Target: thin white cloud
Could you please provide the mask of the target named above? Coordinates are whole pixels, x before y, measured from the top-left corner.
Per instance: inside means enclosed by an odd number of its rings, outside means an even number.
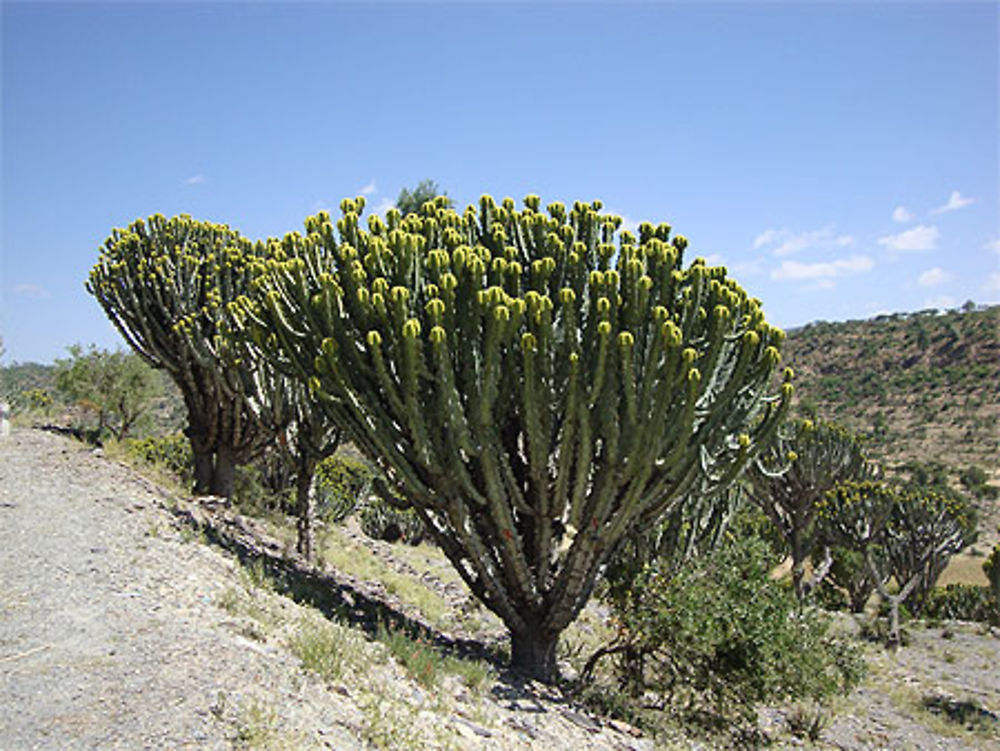
[[[905,223],[910,221],[914,218],[914,214],[905,207],[901,205],[895,208],[892,214],[893,221],[900,223]]]
[[[986,243],[983,248],[997,254],[1000,254],[1000,239],[996,239]]]
[[[928,309],[933,308],[941,310],[946,310],[955,306],[955,300],[952,296],[944,295],[938,297],[925,299],[923,307]]]
[[[963,208],[975,202],[976,199],[962,196],[959,191],[956,190],[951,192],[948,201],[943,205],[932,210],[930,214],[939,214],[952,211]]]
[[[395,201],[383,196],[377,204],[370,208],[370,214],[376,214],[381,216],[384,218],[387,211],[391,208],[395,206]]]
[[[375,195],[378,191],[376,182],[374,179],[360,189],[360,194],[366,196]]]
[[[206,181],[206,177],[202,174],[197,174],[187,178],[182,182],[185,184],[191,186],[204,184]]]
[[[761,233],[754,239],[753,246],[755,250],[772,243],[777,239],[780,233],[788,231],[786,230],[782,230],[768,229]]]
[[[13,289],[13,293],[17,296],[35,299],[43,299],[47,298],[51,295],[48,290],[40,285],[27,283],[17,284]]]
[[[627,231],[638,237],[639,232],[638,229],[640,222],[624,214],[619,214],[622,220],[621,229],[623,231]]]
[[[913,228],[894,235],[883,236],[877,240],[878,244],[894,251],[920,251],[934,249],[940,236],[939,230],[933,226],[919,225]]]
[[[1000,293],[1000,272],[992,272],[989,276],[983,288],[985,292],[992,293],[996,292]]]
[[[786,229],[768,229],[761,233],[754,239],[753,248],[758,249],[768,246],[772,246],[771,253],[778,257],[790,255],[801,252],[808,249],[845,247],[851,245],[854,241],[853,237],[846,235],[838,235],[831,225],[818,230],[797,233]]]
[[[939,267],[935,267],[925,271],[919,275],[917,282],[918,286],[923,287],[931,287],[939,285],[948,281],[952,278],[953,275]]]
[[[803,280],[826,281],[845,275],[870,271],[874,266],[874,261],[869,256],[856,255],[849,258],[823,262],[807,263],[791,260],[784,260],[779,267],[771,271],[771,278],[777,280],[799,281]],[[823,288],[829,288],[830,284],[825,284]]]

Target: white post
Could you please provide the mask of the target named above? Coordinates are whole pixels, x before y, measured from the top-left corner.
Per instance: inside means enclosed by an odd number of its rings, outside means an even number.
[[[10,435],[10,423],[9,419],[10,415],[10,405],[6,402],[0,402],[0,438],[4,438]]]

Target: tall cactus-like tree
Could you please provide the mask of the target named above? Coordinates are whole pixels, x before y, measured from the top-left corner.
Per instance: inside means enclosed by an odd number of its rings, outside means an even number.
[[[129,345],[153,367],[166,370],[181,390],[189,418],[186,433],[192,446],[195,463],[195,492],[227,496],[232,494],[235,466],[255,455],[272,437],[258,418],[242,385],[241,365],[221,351],[220,324],[226,303],[247,291],[250,278],[249,257],[265,251],[262,243],[256,247],[229,227],[180,216],[169,219],[156,214],[146,221],[138,220],[125,229],[115,229],[106,241],[86,285]]]
[[[559,635],[585,604],[608,557],[625,536],[656,521],[700,485],[708,492],[730,483],[776,431],[793,388],[786,382],[779,397],[766,395],[783,334],[765,322],[760,306],[722,268],[683,264],[684,237],[670,238],[670,226],[642,224],[638,237],[619,230],[621,218],[600,214],[601,203],[551,204],[543,214],[538,196],[526,197],[523,210],[486,197],[457,214],[441,199],[404,218],[397,210],[361,226],[362,199],[344,201],[337,225],[324,212],[306,221],[306,235],[288,235],[262,269],[256,297],[240,301],[255,340],[307,382],[315,400],[379,468],[418,514],[473,593],[504,621],[511,633],[513,666],[546,681],[556,677],[555,646]]]
[[[912,614],[921,614],[928,596],[947,566],[952,556],[977,540],[978,519],[974,508],[961,496],[948,490],[910,489],[901,495],[901,501],[896,507],[887,532],[889,541],[888,550],[892,573],[900,586],[912,580],[916,583],[905,600]]]
[[[877,470],[866,457],[859,437],[832,423],[803,420],[797,425],[792,437],[786,442],[772,444],[747,471],[747,489],[752,500],[765,512],[787,543],[792,562],[792,577],[795,594],[801,602],[820,583],[832,564],[832,559],[822,540],[817,538],[815,526],[818,505],[829,491],[842,482],[868,479],[875,476]],[[804,566],[818,547],[822,551],[812,575],[807,581]]]

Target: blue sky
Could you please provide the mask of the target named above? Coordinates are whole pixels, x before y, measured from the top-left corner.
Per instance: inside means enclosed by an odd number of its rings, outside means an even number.
[[[550,202],[599,199],[630,222],[667,221],[690,239],[692,252],[726,266],[762,302],[769,321],[780,326],[867,317],[883,312],[1000,302],[1000,229],[998,225],[998,5],[994,3],[541,3],[64,4],[2,3],[2,329],[7,361],[50,361],[75,342],[115,348],[120,339],[82,285],[109,230],[153,213],[184,214],[229,224],[252,238],[275,236],[300,228],[306,216],[362,192],[375,209],[426,177],[434,179],[462,206],[484,193],[519,198],[534,191]]]

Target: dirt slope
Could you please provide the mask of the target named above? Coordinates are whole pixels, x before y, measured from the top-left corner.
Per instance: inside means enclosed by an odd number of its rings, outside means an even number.
[[[138,475],[65,438],[33,430],[18,430],[0,444],[0,749],[359,749],[595,749],[712,748],[705,740],[640,738],[628,726],[591,716],[556,691],[494,673],[478,688],[448,675],[431,687],[420,685],[360,628],[327,623],[316,610],[300,605],[257,582],[235,558],[180,521],[189,505],[168,497]],[[972,733],[925,710],[920,702],[930,695],[966,700],[1000,713],[1000,634],[969,625],[951,625],[946,639],[939,628],[914,631],[914,646],[893,657],[870,644],[872,674],[867,684],[841,703],[840,713],[814,747],[850,749],[1000,749],[1000,735],[993,724]],[[307,631],[321,626],[335,636],[343,666],[327,681],[305,671],[290,647]],[[776,747],[808,747],[788,735],[785,710],[771,709],[761,713]]]

